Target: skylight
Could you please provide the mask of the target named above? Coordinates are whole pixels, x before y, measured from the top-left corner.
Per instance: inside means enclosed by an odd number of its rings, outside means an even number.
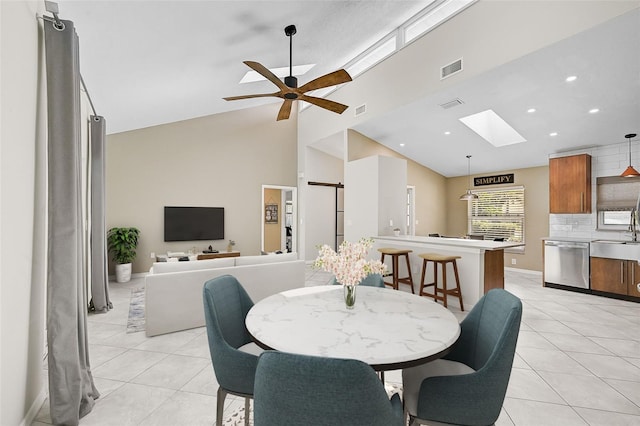
[[[468,127],[490,143],[497,147],[524,142],[527,140],[522,136],[491,109],[485,111],[464,117],[458,119]]]
[[[260,81],[262,80],[266,80],[264,77],[255,71],[252,70],[247,72],[243,78],[241,79],[240,84]],[[298,65],[292,67],[292,72],[294,76],[299,76],[303,75],[316,65],[314,64],[308,64],[306,65]],[[280,79],[289,75],[289,67],[272,68],[268,69]]]

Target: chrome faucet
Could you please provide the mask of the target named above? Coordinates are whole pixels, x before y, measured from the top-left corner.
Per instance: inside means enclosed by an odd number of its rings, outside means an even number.
[[[631,209],[630,221],[629,230],[631,233],[632,237],[632,241],[636,242],[638,238],[638,231],[637,227],[638,223],[638,217],[637,219],[638,212],[636,208],[635,207]]]

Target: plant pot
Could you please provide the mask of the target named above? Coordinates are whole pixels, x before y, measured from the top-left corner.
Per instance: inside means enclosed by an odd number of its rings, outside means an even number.
[[[129,282],[131,278],[132,263],[128,263],[126,264],[116,264],[115,267],[116,277],[116,281],[119,283]]]
[[[395,230],[393,231],[394,235],[394,236],[398,236],[400,235],[400,231],[399,230]]]

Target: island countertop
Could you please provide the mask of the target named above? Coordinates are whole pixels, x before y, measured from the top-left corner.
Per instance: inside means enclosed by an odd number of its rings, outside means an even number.
[[[457,262],[462,296],[466,307],[472,307],[490,288],[504,288],[504,250],[525,245],[521,243],[503,242],[459,238],[413,236],[403,235],[399,236],[374,236],[374,251],[369,254],[372,259],[380,255],[375,250],[385,247],[412,250],[408,257],[415,290],[419,290],[421,274],[423,267],[423,259],[418,256],[422,253],[434,253],[457,256]],[[405,275],[407,269],[404,262],[399,262],[401,275]],[[429,276],[433,270],[431,265]]]
[[[407,243],[423,243],[436,245],[475,249],[491,251],[523,246],[526,244],[521,243],[501,242],[490,240],[480,240],[451,237],[437,237],[417,236],[402,235],[398,236],[375,236],[374,239],[379,240],[387,240],[398,244]]]

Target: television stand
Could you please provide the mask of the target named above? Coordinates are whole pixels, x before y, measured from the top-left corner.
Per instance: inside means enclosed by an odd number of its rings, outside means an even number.
[[[202,260],[220,258],[237,257],[241,256],[239,251],[232,251],[230,252],[206,253],[201,253],[197,255],[197,260]]]

